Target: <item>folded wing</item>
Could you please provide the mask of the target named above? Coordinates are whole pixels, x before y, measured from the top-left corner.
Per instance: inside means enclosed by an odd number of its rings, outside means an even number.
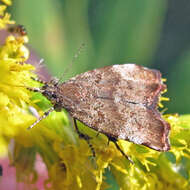
[[[154,149],[161,151],[165,151],[169,149],[168,133],[170,128],[168,123],[162,119],[161,115],[157,109],[157,105],[160,94],[166,87],[161,80],[161,75],[159,71],[149,69],[132,64],[126,64],[122,65],[118,65],[110,66],[98,69],[81,74],[62,84],[60,89],[65,108],[71,113],[71,116],[79,120],[90,127],[109,136],[130,141],[138,144],[142,144]]]

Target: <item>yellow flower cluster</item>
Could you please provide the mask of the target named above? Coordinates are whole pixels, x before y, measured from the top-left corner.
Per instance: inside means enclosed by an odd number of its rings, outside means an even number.
[[[65,112],[56,113],[54,112],[37,126],[31,130],[25,130],[36,119],[29,111],[29,105],[36,109],[40,114],[49,107],[49,103],[41,94],[29,92],[24,86],[29,86],[40,85],[31,79],[31,76],[36,76],[30,71],[35,70],[33,66],[25,63],[30,53],[24,45],[27,41],[25,36],[16,36],[9,34],[4,43],[0,48],[0,146],[0,156],[6,155],[8,150],[8,144],[12,142],[11,147],[14,151],[10,151],[10,162],[16,168],[17,174],[17,180],[32,184],[38,180],[36,168],[34,167],[37,154],[41,157],[46,166],[48,174],[48,179],[44,182],[44,186],[48,189],[60,190],[64,189],[69,190],[87,190],[91,189],[96,190],[100,190],[107,189],[112,183],[117,189],[124,190],[141,190],[184,189],[189,189],[190,153],[190,115],[180,117],[175,115],[166,115],[165,119],[172,125],[171,136],[170,136],[172,148],[170,152],[166,153],[161,153],[142,146],[133,144],[125,141],[120,141],[120,145],[126,154],[130,156],[135,164],[133,165],[116,149],[112,142],[107,146],[107,138],[103,135],[96,136],[95,132],[79,122],[79,129],[93,138],[91,142],[95,149],[96,155],[95,159],[91,156],[91,152],[87,144],[84,140],[80,140],[70,124],[67,116]],[[6,30],[8,24],[14,23],[8,19],[11,17],[5,12],[5,5],[0,5],[0,30]],[[10,0],[2,2],[9,4]]]
[[[24,45],[24,41],[20,37],[16,38],[11,35],[6,38],[4,45],[0,46],[0,77],[1,75],[0,82],[0,117],[0,156],[7,154],[7,145],[10,139],[16,135],[20,131],[19,127],[14,126],[22,126],[24,122],[31,119],[28,113],[26,107],[26,102],[29,102],[30,98],[30,93],[24,88],[18,88],[18,86],[23,85],[23,81],[29,80],[31,75],[30,70],[35,69],[30,65],[24,64],[24,62],[28,57],[29,52]],[[15,22],[9,20],[10,15],[4,12],[7,6],[1,5],[0,8],[0,15],[2,16],[0,20],[0,27],[1,31],[6,30],[7,24],[11,24]]]

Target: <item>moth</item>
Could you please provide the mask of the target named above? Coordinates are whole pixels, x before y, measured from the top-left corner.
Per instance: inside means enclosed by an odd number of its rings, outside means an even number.
[[[45,84],[40,88],[27,88],[30,90],[41,93],[52,102],[53,107],[49,110],[33,124],[28,128],[30,129],[36,125],[41,120],[46,117],[54,110],[60,112],[63,108],[66,109],[74,120],[75,127],[80,137],[85,139],[90,145],[90,136],[83,134],[78,129],[76,120],[78,120],[99,133],[105,134],[110,140],[114,142],[119,151],[128,158],[121,149],[117,143],[118,139],[126,140],[138,144],[143,145],[158,151],[168,151],[170,148],[169,138],[170,125],[163,119],[161,114],[158,110],[158,105],[161,94],[166,88],[166,85],[162,83],[161,73],[157,70],[150,69],[145,67],[134,64],[125,64],[121,65],[114,65],[92,70],[78,75],[65,82],[61,83],[55,79],[48,82],[39,81]]]

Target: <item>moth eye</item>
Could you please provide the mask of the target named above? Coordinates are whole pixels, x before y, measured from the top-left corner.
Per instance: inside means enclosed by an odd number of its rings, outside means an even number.
[[[56,94],[52,94],[52,96],[53,98],[57,98]]]

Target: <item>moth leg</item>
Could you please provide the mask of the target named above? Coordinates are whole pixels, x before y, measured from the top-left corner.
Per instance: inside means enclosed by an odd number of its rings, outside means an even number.
[[[108,142],[111,141],[113,142],[116,147],[124,157],[128,160],[133,164],[134,164],[134,163],[129,156],[128,157],[120,147],[117,142],[117,139],[116,139],[112,137],[109,137],[108,135]]]
[[[30,130],[31,129],[42,120],[46,118],[53,110],[54,112],[54,108],[52,106],[48,111],[44,112],[44,114],[35,121],[37,122],[35,122],[26,129]]]
[[[38,92],[42,93],[44,91],[40,88],[30,87],[26,87],[26,89],[31,91],[34,92]]]
[[[38,78],[31,77],[32,80],[39,82],[45,85],[51,84],[57,86],[59,83],[59,79],[58,79],[54,77],[52,77],[52,78],[49,82],[42,80]]]
[[[108,145],[109,147],[110,142],[110,138],[108,137],[107,147]]]
[[[93,146],[90,142],[91,137],[90,137],[87,135],[80,132],[78,126],[77,127],[77,122],[75,118],[73,118],[74,124],[75,129],[79,137],[79,138],[84,139],[87,143],[92,153],[92,156],[95,157],[96,156],[95,151]]]
[[[44,84],[44,85],[48,83],[48,82],[42,80],[38,78],[31,77],[31,79],[40,83]]]
[[[96,135],[96,137],[98,137],[100,133],[99,131]]]

